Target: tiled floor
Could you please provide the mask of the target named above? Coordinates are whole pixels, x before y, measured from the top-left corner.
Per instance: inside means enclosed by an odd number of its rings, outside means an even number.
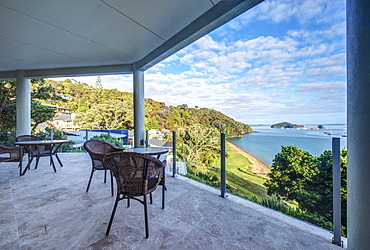
[[[161,190],[156,190],[153,196],[155,202],[149,205],[149,223],[150,237],[145,240],[143,207],[140,203],[133,201],[128,209],[124,200],[119,203],[109,236],[104,236],[115,198],[110,195],[110,183],[103,183],[103,171],[96,171],[89,192],[85,191],[91,167],[89,156],[83,153],[60,153],[64,168],[57,167],[57,173],[53,172],[47,158],[42,158],[38,170],[31,169],[22,177],[18,176],[17,163],[0,163],[0,219],[1,223],[0,236],[0,249],[177,249],[295,249],[341,249],[331,243],[331,234],[319,228],[231,195],[224,199],[219,197],[219,191],[197,183],[182,177],[167,177],[166,208],[161,210]]]

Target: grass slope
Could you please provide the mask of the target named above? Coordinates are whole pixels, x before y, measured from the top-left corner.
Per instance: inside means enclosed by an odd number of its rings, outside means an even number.
[[[227,184],[233,188],[237,195],[244,197],[250,198],[254,196],[267,198],[269,197],[263,184],[266,180],[266,178],[249,172],[251,167],[251,163],[248,158],[243,155],[239,152],[234,150],[227,144],[227,155],[226,164],[227,174],[226,178]]]

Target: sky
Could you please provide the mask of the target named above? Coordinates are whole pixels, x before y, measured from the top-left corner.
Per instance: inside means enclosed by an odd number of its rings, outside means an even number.
[[[345,4],[344,0],[267,0],[200,39],[146,71],[144,76],[145,86],[145,97],[174,106],[186,104],[190,107],[209,108],[217,110],[238,121],[248,124],[272,124],[285,121],[297,124],[321,124],[346,123]],[[129,92],[133,91],[132,75],[100,76],[104,88],[121,90]],[[98,76],[72,78],[78,81],[94,86]]]

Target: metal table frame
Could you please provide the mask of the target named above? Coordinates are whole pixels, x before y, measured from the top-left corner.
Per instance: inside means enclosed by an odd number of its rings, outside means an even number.
[[[63,165],[57,153],[58,150],[62,144],[70,142],[70,140],[34,140],[30,141],[26,141],[14,142],[15,145],[20,145],[24,147],[26,153],[28,153],[29,157],[28,163],[23,172],[22,175],[24,175],[29,168],[30,170],[30,166],[34,158],[37,157],[50,156],[50,163],[53,167],[55,173],[56,171],[54,161],[52,156],[55,155],[61,167],[63,167]],[[37,151],[39,151],[38,146],[45,146],[47,145],[51,145],[51,147],[49,153],[39,154],[37,154]],[[36,146],[36,151],[31,149],[31,146]],[[34,168],[37,168],[37,164],[36,167]]]

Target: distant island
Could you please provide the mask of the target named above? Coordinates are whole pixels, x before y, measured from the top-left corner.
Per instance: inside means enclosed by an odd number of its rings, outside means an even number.
[[[304,127],[304,125],[300,125],[294,124],[287,122],[282,122],[275,124],[271,125],[271,128],[297,128]]]

